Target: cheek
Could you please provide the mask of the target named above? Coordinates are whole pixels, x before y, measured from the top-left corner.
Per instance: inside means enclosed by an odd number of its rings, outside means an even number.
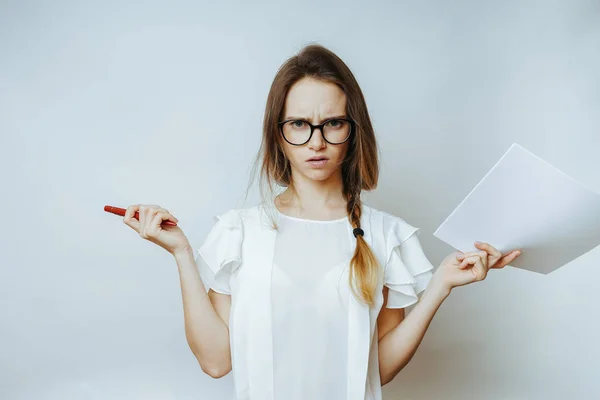
[[[338,162],[342,162],[346,155],[348,150],[348,146],[346,143],[344,146],[339,148],[339,151],[337,148],[336,151],[335,156]]]
[[[284,146],[284,152],[291,165],[295,168],[302,168],[303,158],[300,151],[292,146],[288,144],[287,146]]]

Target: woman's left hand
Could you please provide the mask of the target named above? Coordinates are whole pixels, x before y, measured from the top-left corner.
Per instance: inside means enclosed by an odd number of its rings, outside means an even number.
[[[502,268],[509,264],[521,254],[520,250],[515,250],[505,254],[500,253],[496,248],[487,243],[481,243],[475,242],[475,247],[482,250],[467,253],[453,252],[444,259],[439,267],[433,275],[446,289],[450,290],[455,287],[461,286],[485,279],[490,268]]]

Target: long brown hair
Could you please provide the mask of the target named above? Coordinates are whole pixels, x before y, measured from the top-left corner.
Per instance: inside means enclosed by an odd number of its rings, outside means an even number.
[[[298,53],[287,60],[279,69],[270,88],[265,109],[262,141],[254,164],[250,186],[256,174],[256,169],[260,164],[260,192],[262,203],[272,207],[264,207],[270,215],[273,228],[278,229],[273,215],[274,207],[273,183],[293,190],[292,173],[290,163],[284,153],[282,140],[277,123],[281,120],[287,94],[291,86],[304,77],[308,77],[335,84],[343,90],[347,100],[346,107],[348,116],[355,121],[355,129],[351,137],[347,153],[342,164],[343,195],[347,202],[348,218],[354,228],[360,228],[361,206],[361,190],[369,191],[376,188],[379,174],[377,144],[364,97],[357,81],[347,65],[333,52],[318,44],[310,44],[301,49]],[[355,297],[369,306],[373,306],[377,283],[379,263],[362,235],[358,235],[356,249],[350,262],[349,281],[351,290]]]

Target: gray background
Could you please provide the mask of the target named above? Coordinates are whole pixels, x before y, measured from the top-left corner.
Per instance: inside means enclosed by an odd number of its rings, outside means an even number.
[[[174,213],[191,242],[199,246],[214,221],[213,216],[234,207],[254,205],[258,199],[255,187],[245,205],[241,202],[259,140],[266,96],[278,66],[303,46],[315,40],[336,52],[353,70],[365,94],[382,153],[381,177],[377,191],[363,194],[367,204],[402,217],[422,230],[419,238],[435,266],[453,249],[431,234],[514,141],[600,193],[600,3],[596,1],[437,1],[416,2],[149,2],[1,1],[0,6],[0,171],[3,189],[0,203],[6,229],[1,233],[0,298],[0,399],[223,399],[231,395],[232,374],[216,381],[202,372],[185,341],[179,280],[174,259],[160,247],[142,239],[116,216],[103,212],[103,205],[159,204]],[[600,325],[597,312],[600,253],[598,247],[548,276],[511,268],[491,272],[486,281],[456,289],[439,310],[412,362],[383,390],[385,399],[600,399]]]

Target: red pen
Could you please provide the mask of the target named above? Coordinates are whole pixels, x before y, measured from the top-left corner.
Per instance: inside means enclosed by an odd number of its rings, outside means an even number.
[[[108,205],[104,206],[104,211],[112,213],[117,215],[124,216],[125,216],[126,210],[126,209],[121,208]],[[160,224],[163,225],[177,226],[177,223],[174,222],[169,220],[165,220]],[[134,218],[138,220],[139,222],[139,213],[137,210],[134,215]]]

